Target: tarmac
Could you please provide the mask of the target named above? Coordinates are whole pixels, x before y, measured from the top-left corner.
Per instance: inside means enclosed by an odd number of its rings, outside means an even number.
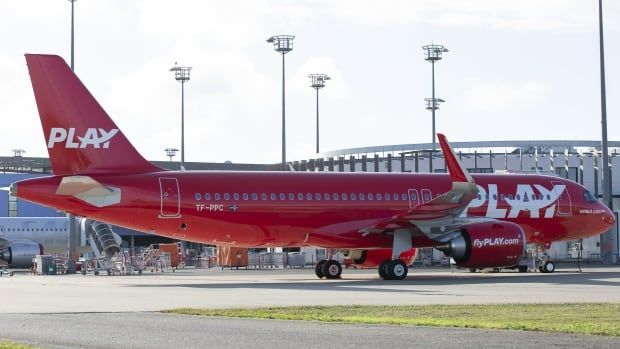
[[[443,269],[411,269],[408,278],[400,281],[383,281],[378,276],[376,270],[344,270],[342,280],[317,280],[313,268],[260,270],[184,269],[166,273],[146,273],[134,276],[80,275],[33,276],[25,272],[18,272],[12,277],[0,277],[0,313],[37,313],[128,312],[144,312],[183,307],[225,308],[230,307],[259,307],[301,305],[376,304],[380,305],[423,304],[541,303],[620,302],[620,267],[585,267],[581,273],[573,269],[560,269],[553,274],[508,272],[496,273],[473,273]]]
[[[157,348],[166,347],[199,348],[209,347],[226,348],[253,347],[304,348],[357,348],[364,347],[387,348],[536,348],[545,347],[580,348],[620,348],[620,338],[535,332],[423,327],[337,324],[312,322],[200,317],[158,313],[162,310],[181,307],[225,308],[230,307],[261,307],[286,305],[387,304],[458,304],[510,303],[620,302],[620,267],[598,267],[586,266],[581,273],[564,267],[552,274],[507,272],[499,273],[473,273],[443,269],[411,269],[407,279],[399,281],[380,280],[375,270],[345,270],[341,280],[317,280],[313,268],[256,270],[184,269],[166,273],[149,273],[132,276],[80,275],[33,276],[26,272],[18,272],[12,277],[0,277],[0,339],[32,344],[42,348]]]

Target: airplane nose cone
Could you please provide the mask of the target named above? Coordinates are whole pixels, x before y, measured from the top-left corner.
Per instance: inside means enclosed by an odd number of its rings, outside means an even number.
[[[602,216],[602,219],[604,223],[606,226],[607,230],[611,228],[615,222],[615,216],[613,212],[608,208],[606,206],[604,207],[605,211]]]

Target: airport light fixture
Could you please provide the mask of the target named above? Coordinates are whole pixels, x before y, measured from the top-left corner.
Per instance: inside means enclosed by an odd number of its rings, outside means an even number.
[[[26,154],[26,151],[22,149],[12,149],[12,151],[14,155],[14,157],[22,157],[25,152]]]
[[[319,90],[324,87],[327,80],[331,80],[331,78],[325,74],[309,74],[308,76],[311,80],[311,87],[316,90],[316,153],[319,154]]]
[[[180,150],[176,148],[165,148],[166,156],[170,157],[169,158],[169,161],[172,162],[172,158],[177,155],[175,154]]]
[[[282,170],[285,171],[287,170],[286,161],[286,131],[285,122],[285,54],[293,50],[293,41],[296,36],[288,35],[275,35],[267,39],[266,42],[273,44],[275,51],[282,54]]]
[[[425,98],[426,105],[426,109],[429,110],[435,110],[439,109],[440,102],[441,103],[445,102],[446,101],[440,98]],[[433,102],[434,100],[434,104]]]
[[[192,67],[181,66],[177,66],[177,64],[175,61],[175,66],[168,70],[174,73],[175,80],[179,81],[181,84],[181,138],[181,170],[184,170],[184,116],[184,84],[190,80],[190,72]]]
[[[435,110],[439,108],[437,108],[437,102],[445,102],[442,100],[436,100],[435,93],[435,70],[434,66],[436,62],[442,59],[442,54],[449,51],[442,45],[438,45],[433,44],[429,45],[422,46],[423,51],[425,49],[425,60],[432,64],[432,95],[431,102],[435,100],[435,103],[431,103],[431,108],[426,108],[432,111],[432,152],[434,153],[436,149],[436,141],[435,118]]]

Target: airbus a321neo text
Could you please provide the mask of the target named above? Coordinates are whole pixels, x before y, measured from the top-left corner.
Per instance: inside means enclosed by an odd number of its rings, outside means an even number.
[[[54,176],[23,180],[13,184],[12,190],[19,198],[82,216],[157,235],[209,244],[254,247],[277,246],[315,246],[342,251],[358,266],[377,267],[382,279],[404,279],[418,249],[431,247],[442,251],[459,266],[472,269],[512,266],[519,266],[528,242],[549,248],[550,242],[590,237],[607,231],[614,222],[614,215],[584,187],[572,181],[552,176],[527,174],[490,174],[470,175],[461,165],[443,135],[437,134],[449,174],[395,173],[262,172],[212,171],[169,171],[156,167],[141,156],[63,60],[59,56],[27,54],[26,59]],[[318,262],[316,272],[319,277],[339,278],[343,269],[338,261],[330,259]],[[548,262],[539,268],[547,272],[553,271],[554,263]]]

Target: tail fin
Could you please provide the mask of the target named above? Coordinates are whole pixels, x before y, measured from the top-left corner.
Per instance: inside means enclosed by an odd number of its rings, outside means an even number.
[[[127,173],[141,173],[161,170],[144,159],[135,149],[62,58],[52,55],[41,55],[27,54],[26,59],[50,159],[53,173],[59,175],[110,173],[122,172]]]

